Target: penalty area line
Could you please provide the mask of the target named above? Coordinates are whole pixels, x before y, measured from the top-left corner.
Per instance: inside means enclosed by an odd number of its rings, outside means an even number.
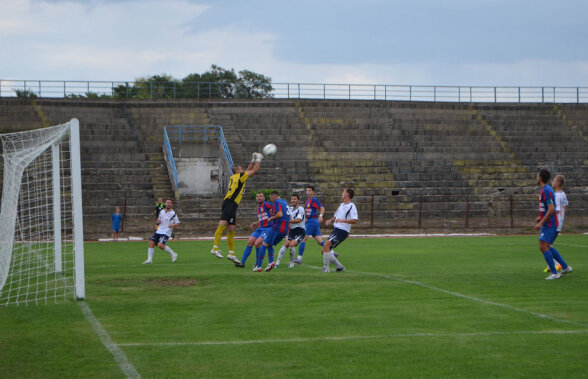
[[[385,274],[367,272],[363,272],[344,270],[350,274],[356,274],[361,275],[374,276],[392,280],[402,283],[417,286],[434,291],[480,303],[482,304],[494,306],[522,313],[536,317],[550,320],[556,322],[563,323],[586,328],[587,326],[583,324],[568,320],[556,318],[551,316],[530,311],[520,308],[501,303],[482,299],[477,297],[471,296],[456,292],[443,289],[435,286],[429,285],[416,281],[403,279]],[[314,269],[321,269],[320,267],[308,265],[304,266]]]
[[[588,333],[588,330],[566,330],[560,331],[551,330],[547,331],[526,331],[504,332],[499,331],[456,333],[407,333],[376,335],[360,336],[355,335],[347,336],[333,336],[300,338],[270,339],[262,340],[245,340],[223,341],[173,342],[137,342],[119,343],[119,346],[131,347],[152,346],[201,346],[224,345],[272,344],[293,343],[321,342],[340,341],[366,340],[375,339],[398,338],[439,337],[445,338],[458,337],[474,337],[524,335],[562,335],[583,334]]]
[[[86,319],[91,325],[105,347],[111,354],[127,378],[141,378],[141,376],[117,344],[113,342],[106,330],[102,326],[93,313],[88,305],[85,301],[79,301],[78,303]]]

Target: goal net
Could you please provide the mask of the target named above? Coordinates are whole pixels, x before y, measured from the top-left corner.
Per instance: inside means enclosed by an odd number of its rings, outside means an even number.
[[[73,118],[69,123],[41,129],[1,135],[3,166],[2,200],[0,214],[0,228],[3,237],[0,243],[0,305],[59,302],[85,298],[83,248],[83,233],[81,199],[81,176],[79,138],[79,121]]]

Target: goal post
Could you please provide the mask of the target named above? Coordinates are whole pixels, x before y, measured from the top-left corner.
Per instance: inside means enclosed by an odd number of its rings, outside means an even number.
[[[58,302],[74,298],[85,299],[82,198],[79,121],[74,118],[67,123],[46,128],[1,135],[3,165],[2,202],[0,210],[0,228],[5,236],[0,245],[0,305]]]

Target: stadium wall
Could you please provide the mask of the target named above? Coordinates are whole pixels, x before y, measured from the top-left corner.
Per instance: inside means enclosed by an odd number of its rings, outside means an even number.
[[[61,99],[25,99],[1,98],[0,103],[0,131],[5,132],[32,129],[61,123],[75,117],[79,119],[81,128],[85,231],[88,238],[106,237],[110,232],[110,216],[116,206],[124,207],[126,235],[144,237],[152,233],[152,204],[155,197],[173,196],[162,152],[164,125],[222,125],[235,164],[247,165],[252,152],[271,142],[278,144],[278,155],[263,161],[260,173],[248,181],[247,191],[269,188],[281,190],[287,199],[292,192],[303,193],[307,182],[315,185],[329,216],[338,205],[342,188],[354,187],[361,220],[355,229],[378,232],[385,230],[463,232],[532,232],[532,223],[537,214],[536,172],[539,167],[547,167],[554,173],[563,173],[567,180],[565,188],[570,204],[566,219],[566,231],[586,231],[588,203],[588,104],[488,104],[323,100],[286,100],[128,101]],[[177,236],[211,236],[219,216],[221,196],[184,196],[176,199],[183,225]],[[246,195],[239,210],[240,234],[248,234],[247,224],[255,220],[255,202]]]

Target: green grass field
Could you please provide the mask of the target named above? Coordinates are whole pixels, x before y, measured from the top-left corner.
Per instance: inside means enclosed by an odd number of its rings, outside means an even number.
[[[537,236],[496,237],[349,239],[337,249],[347,272],[320,273],[322,262],[317,244],[309,242],[303,265],[292,269],[282,267],[266,274],[251,272],[252,257],[244,270],[209,255],[211,242],[174,241],[169,244],[181,257],[172,265],[168,254],[157,249],[153,265],[141,265],[146,258],[147,242],[86,243],[86,302],[0,308],[0,378],[124,377],[136,373],[145,378],[211,377],[312,377],[355,378],[484,377],[571,378],[588,377],[588,235],[562,235],[555,245],[575,271],[561,280],[545,281],[545,264],[538,249]],[[237,251],[243,250],[246,241],[238,240]]]

